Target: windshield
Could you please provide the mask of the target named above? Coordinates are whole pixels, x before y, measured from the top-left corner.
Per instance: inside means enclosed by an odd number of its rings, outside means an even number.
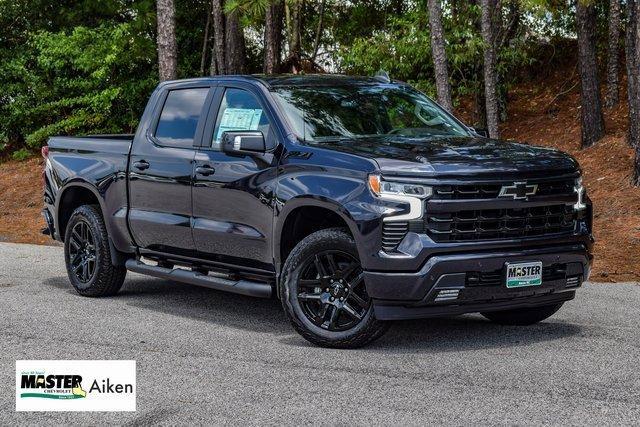
[[[274,94],[298,136],[305,141],[318,141],[388,135],[396,135],[410,137],[439,136],[469,136],[469,131],[451,117],[425,95],[408,87],[382,85],[364,85],[325,87],[311,86],[275,88]]]

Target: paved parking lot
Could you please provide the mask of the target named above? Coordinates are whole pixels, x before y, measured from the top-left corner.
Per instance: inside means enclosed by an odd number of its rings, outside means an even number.
[[[295,334],[285,319],[278,301],[256,299],[130,274],[119,296],[96,300],[78,296],[67,282],[61,248],[1,243],[0,248],[0,348],[3,384],[0,403],[0,425],[77,423],[160,424],[248,423],[255,424],[418,424],[429,423],[464,424],[640,424],[640,286],[636,284],[589,284],[556,315],[542,324],[524,328],[495,326],[477,315],[397,323],[385,337],[365,349],[344,351],[315,348]],[[138,410],[134,413],[15,413],[15,359],[133,359],[137,360]]]

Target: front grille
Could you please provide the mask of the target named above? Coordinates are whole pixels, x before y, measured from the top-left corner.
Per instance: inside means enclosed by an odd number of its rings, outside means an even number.
[[[489,272],[469,272],[466,276],[466,287],[487,286],[502,286],[504,275],[504,271],[501,269]],[[554,264],[554,265],[543,267],[542,277],[543,283],[545,282],[559,280],[564,280],[566,276],[566,265],[562,264]]]
[[[572,233],[576,229],[577,217],[572,205],[577,199],[575,191],[575,177],[570,176],[542,178],[517,178],[495,182],[465,182],[459,181],[435,185],[433,195],[425,201],[423,217],[418,220],[399,222],[384,222],[382,237],[382,249],[387,252],[395,251],[408,232],[428,235],[434,242],[445,243],[485,241],[559,235]],[[513,186],[517,181],[537,186],[535,194],[521,200],[499,196],[503,186]]]
[[[434,187],[434,197],[439,200],[483,199],[490,199],[497,198],[503,185],[502,184],[470,184],[448,185],[442,185]],[[541,182],[529,181],[537,186],[536,196],[564,196],[574,194],[575,178],[568,178],[554,180]]]
[[[411,231],[417,231],[416,226],[420,226],[435,242],[459,242],[479,240],[489,240],[538,236],[572,231],[575,226],[575,216],[572,205],[563,205],[501,209],[463,210],[451,213],[428,213],[421,224],[412,224]]]

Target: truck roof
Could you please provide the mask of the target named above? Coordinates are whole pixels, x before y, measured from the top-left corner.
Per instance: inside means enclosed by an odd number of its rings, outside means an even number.
[[[350,76],[338,74],[292,74],[270,75],[257,75],[224,75],[198,78],[186,79],[163,82],[165,83],[209,81],[240,80],[258,82],[269,88],[287,87],[296,86],[341,86],[364,85],[371,85],[385,83],[381,79],[374,77]],[[401,82],[392,82],[396,84]]]

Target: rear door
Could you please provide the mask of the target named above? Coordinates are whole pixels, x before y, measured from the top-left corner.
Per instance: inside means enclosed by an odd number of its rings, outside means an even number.
[[[273,209],[277,159],[273,153],[236,156],[228,155],[220,150],[220,136],[226,130],[258,130],[263,133],[268,147],[275,147],[277,140],[272,113],[258,91],[250,85],[220,83],[213,101],[202,147],[197,151],[194,164],[193,208],[194,223],[193,232],[196,248],[202,258],[233,265],[269,270],[273,270],[272,243]]]
[[[161,98],[147,132],[141,140],[135,142],[132,148],[129,163],[129,222],[132,234],[138,246],[148,250],[172,254],[191,255],[196,252],[191,230],[192,200],[192,173],[195,154],[194,144],[199,146],[202,136],[206,114],[214,89],[210,86],[180,84],[169,88]]]

